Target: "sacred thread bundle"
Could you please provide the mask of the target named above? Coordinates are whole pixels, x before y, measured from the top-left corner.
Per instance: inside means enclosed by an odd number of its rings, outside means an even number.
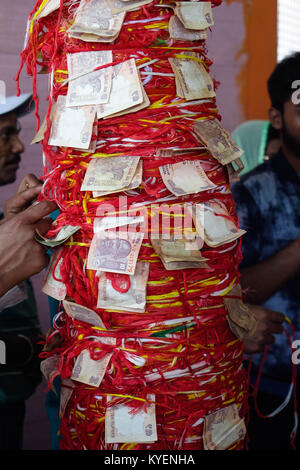
[[[244,232],[239,230],[229,180],[235,176],[241,153],[221,124],[215,100],[217,83],[210,76],[205,40],[214,28],[213,11],[222,1],[185,2],[138,0],[39,0],[30,14],[21,65],[33,76],[34,96],[37,105],[36,85],[38,73],[49,73],[49,108],[42,125],[37,112],[39,130],[33,142],[43,142],[44,182],[41,198],[55,200],[61,212],[46,237],[38,237],[39,241],[54,250],[42,290],[62,303],[53,325],[64,341],[42,363],[42,369],[50,384],[58,374],[61,378],[61,449],[85,450],[122,449],[153,450],[242,449],[246,432],[244,418],[247,411],[247,378],[243,366],[242,337],[255,331],[255,321],[242,302],[239,284],[240,238]]]

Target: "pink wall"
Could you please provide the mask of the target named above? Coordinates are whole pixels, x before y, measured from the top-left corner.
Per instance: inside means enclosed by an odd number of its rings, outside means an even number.
[[[217,93],[217,100],[223,119],[224,126],[231,131],[243,120],[242,108],[239,103],[239,90],[236,84],[236,78],[240,71],[243,64],[243,58],[236,62],[235,57],[244,39],[245,31],[243,20],[243,6],[239,3],[235,3],[229,6],[225,4],[214,10],[215,20],[215,25],[209,34],[208,45],[209,54],[214,62],[211,74],[222,83]],[[0,11],[0,79],[6,82],[8,96],[14,94],[16,89],[14,79],[19,63],[19,54],[23,45],[27,15],[34,5],[34,0],[1,0]],[[49,439],[48,423],[44,407],[46,384],[42,383],[35,395],[28,402],[28,408],[25,431],[25,449],[45,450],[50,448]],[[30,142],[35,133],[35,119],[33,114],[21,120],[23,130],[21,135],[26,147],[16,183],[0,189],[0,207],[4,200],[12,195],[21,179],[26,173],[31,172],[40,175],[42,170],[40,145],[30,146]],[[43,332],[46,332],[49,326],[49,310],[46,296],[40,292],[40,288],[43,274],[33,278]],[[39,75],[39,95],[41,102],[41,116],[43,117],[45,110],[47,91],[47,76]],[[31,82],[23,72],[21,79],[21,92],[31,91]]]

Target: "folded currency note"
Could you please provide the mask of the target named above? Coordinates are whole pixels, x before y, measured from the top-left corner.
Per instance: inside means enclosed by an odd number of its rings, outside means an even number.
[[[52,238],[46,238],[39,233],[37,229],[36,230],[35,240],[41,244],[50,247],[54,247],[60,245],[64,243],[73,235],[80,230],[81,226],[73,226],[67,225],[63,227],[62,227],[60,231]]]
[[[195,213],[195,205],[192,210],[192,215],[196,229],[200,236],[204,231],[204,236],[205,242],[208,246],[215,247],[231,242],[239,238],[247,232],[237,228],[228,211],[225,205],[222,201],[215,199],[207,201],[200,205],[200,214],[202,209],[205,211],[203,217],[197,217]]]
[[[156,418],[155,403],[149,403],[146,408],[144,408],[136,413],[132,413],[132,408],[124,404],[109,406],[106,411],[105,422],[105,443],[148,443],[157,441],[157,433]],[[155,402],[155,396],[151,394],[148,395],[148,400]]]
[[[224,296],[224,303],[225,307],[228,312],[229,316],[228,320],[231,327],[233,326],[234,330],[234,334],[242,341],[246,336],[250,337],[254,335],[256,331],[258,323],[254,315],[249,307],[245,305],[242,299],[242,291],[241,286],[238,284],[232,288],[228,294]],[[234,325],[231,325],[233,321]]]
[[[63,305],[66,312],[69,316],[75,320],[84,322],[94,326],[98,326],[104,329],[106,328],[102,321],[98,314],[94,311],[88,308],[78,304],[69,300],[64,300]]]
[[[68,30],[69,35],[72,37],[76,37],[82,40],[86,40],[90,37],[91,40],[95,42],[112,42],[117,38],[121,30],[125,16],[125,12],[118,13],[113,15],[106,0],[81,0],[81,2],[76,13],[73,25]]]
[[[121,157],[92,158],[88,166],[81,188],[82,191],[99,191],[109,194],[125,188],[129,186],[135,176],[140,157],[136,156],[119,156]]]
[[[102,197],[102,196],[114,193],[132,190],[137,188],[141,185],[142,181],[143,171],[143,165],[142,161],[139,161],[134,175],[129,185],[123,187],[118,189],[112,189],[105,191],[93,191],[93,197]]]
[[[149,273],[149,263],[138,261],[136,267],[135,274],[130,276],[129,275],[130,289],[126,292],[120,292],[114,288],[113,284],[106,274],[105,272],[101,272],[99,278],[97,307],[100,308],[110,309],[133,312],[144,313],[146,305],[146,290]],[[122,279],[118,281],[122,283]]]
[[[89,148],[92,134],[95,117],[95,107],[93,106],[72,107],[72,108],[66,106],[66,97],[61,95],[60,95],[57,100],[54,112],[49,141],[49,145],[54,146],[58,146],[78,148],[83,150]]]
[[[243,439],[246,434],[246,428],[244,420],[239,417],[238,409],[236,404],[228,406],[206,416],[204,420],[204,429],[203,436],[204,448],[207,450],[225,450],[232,446],[235,443]]]
[[[195,1],[197,2],[182,1],[184,2],[175,2],[175,6],[174,10],[175,14],[183,24],[185,28],[195,30],[204,30],[214,25],[213,17],[212,12],[212,4],[208,1],[202,2]]]
[[[202,247],[203,241],[196,238],[190,249],[190,242],[185,238],[177,240],[168,240],[153,238],[152,236],[151,241],[152,245],[156,253],[160,258],[166,270],[198,269],[201,268],[209,268],[206,262],[207,260],[201,255],[200,248]]]
[[[143,103],[144,99],[143,87],[141,83],[134,59],[130,59],[120,64],[113,66],[112,82],[109,100],[104,104],[97,106],[97,115],[98,119],[113,115],[120,112]]]
[[[53,251],[47,271],[42,285],[42,292],[51,297],[55,299],[60,301],[65,299],[66,295],[66,286],[61,280],[60,268],[64,258],[60,258],[62,249],[61,246]],[[54,277],[53,274],[53,268],[54,270]]]
[[[170,38],[172,39],[184,41],[192,41],[207,40],[207,29],[201,30],[197,30],[187,29],[179,19],[178,17],[174,15],[170,18],[169,23],[169,30]]]
[[[105,354],[103,358],[99,360],[95,360],[91,359],[89,350],[83,350],[77,358],[72,372],[71,379],[95,387],[99,387],[103,379],[108,365],[112,356],[112,353]]]
[[[47,2],[42,8],[40,12],[37,16],[36,19],[42,18],[47,16],[56,10],[60,7],[60,0],[48,0]]]
[[[179,197],[188,194],[193,194],[212,189],[216,187],[215,184],[210,181],[203,169],[200,162],[197,160],[186,160],[178,163],[165,165],[159,168],[161,176],[166,186],[171,193]]]
[[[219,120],[217,118],[210,120],[204,120],[194,121],[193,129],[194,133],[199,141],[205,144],[208,150],[214,158],[216,158],[223,166],[237,160],[243,155],[244,151],[239,148],[232,139],[228,131],[224,129]]]
[[[133,275],[135,272],[137,260],[144,235],[142,232],[118,232],[107,230],[105,231],[96,233],[93,238],[89,251],[87,263],[87,267],[88,269]]]
[[[67,55],[68,73],[69,77],[68,92],[66,102],[66,107],[94,105],[98,105],[109,101],[112,83],[112,74],[113,70],[111,66],[106,67],[99,70],[93,71],[95,68],[112,63],[112,51],[90,51],[68,54]]]
[[[175,75],[176,89],[177,95],[189,101],[191,100],[211,98],[216,96],[212,79],[201,62],[199,54],[190,52],[185,52],[181,54],[187,57],[185,58],[170,58],[169,61]]]

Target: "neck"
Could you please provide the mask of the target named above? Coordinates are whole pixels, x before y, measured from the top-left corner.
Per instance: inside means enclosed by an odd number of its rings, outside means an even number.
[[[288,147],[282,142],[281,147],[283,153],[285,157],[293,168],[297,174],[300,174],[300,155],[295,153],[295,152]]]

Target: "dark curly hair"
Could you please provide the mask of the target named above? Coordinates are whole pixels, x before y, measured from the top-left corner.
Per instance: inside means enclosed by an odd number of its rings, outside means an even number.
[[[283,113],[285,103],[290,100],[291,96],[295,91],[292,87],[293,82],[300,79],[300,51],[284,58],[280,63],[278,63],[271,75],[268,81],[268,90],[271,101],[273,107],[277,109],[282,113]]]

